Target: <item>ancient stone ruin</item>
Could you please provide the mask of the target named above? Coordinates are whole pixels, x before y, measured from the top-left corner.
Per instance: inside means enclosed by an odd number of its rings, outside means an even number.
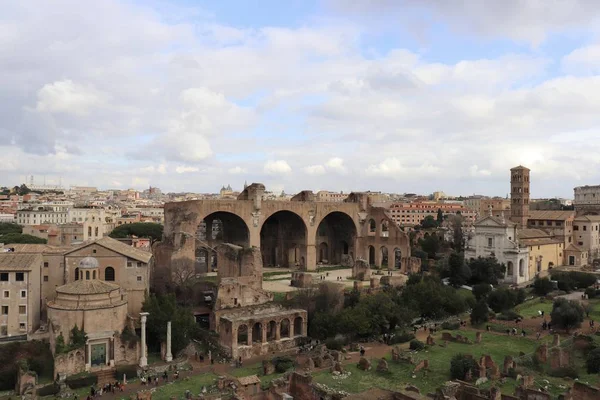
[[[459,334],[457,334],[455,338],[451,333],[447,332],[442,332],[442,340],[450,342],[460,343],[467,344],[471,344],[471,341],[466,337]]]

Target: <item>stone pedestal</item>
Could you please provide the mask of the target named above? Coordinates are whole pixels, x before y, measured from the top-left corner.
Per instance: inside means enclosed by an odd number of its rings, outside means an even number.
[[[168,321],[167,326],[167,333],[166,352],[165,361],[167,362],[171,362],[173,358],[172,356],[171,347],[171,321]]]
[[[147,316],[150,314],[146,312],[142,312],[141,314],[140,312],[141,320],[141,354],[139,362],[139,366],[142,367],[146,367],[147,365],[147,359],[146,336],[146,326]]]

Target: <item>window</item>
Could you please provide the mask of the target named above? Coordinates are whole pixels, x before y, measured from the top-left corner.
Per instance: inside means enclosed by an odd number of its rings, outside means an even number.
[[[587,226],[584,225],[583,227],[583,231],[587,231]]]
[[[9,281],[9,274],[7,273],[0,273],[0,281]]]
[[[26,323],[21,323],[19,324],[19,328],[21,331],[25,331],[26,329]]]
[[[24,273],[22,272],[17,272],[16,275],[16,281],[24,281]]]
[[[95,254],[97,251],[96,249],[93,249],[92,252],[93,253]]]
[[[10,291],[6,290],[4,290],[3,293],[3,298],[9,298],[10,296]]]
[[[21,290],[20,295],[21,293],[21,298],[26,298],[27,296],[27,291],[25,290]]]
[[[27,314],[26,309],[26,305],[19,305],[19,313],[20,315],[24,315]]]
[[[2,306],[1,311],[2,315],[8,315],[9,311],[9,307],[7,306]]]
[[[115,281],[115,272],[114,268],[110,266],[105,269],[105,275],[104,280],[107,281]]]
[[[43,280],[44,282],[48,282],[49,281],[49,277],[46,275],[44,275]]]
[[[43,264],[44,268],[48,268],[49,267],[49,263],[48,262],[44,262],[44,266]]]
[[[137,276],[137,281],[142,281],[142,277],[141,276]]]
[[[131,261],[127,261],[127,267],[132,267],[132,262]]]
[[[85,271],[86,273],[86,280],[90,280],[90,271]]]
[[[488,247],[493,247],[493,238],[488,238]]]
[[[578,225],[574,225],[573,228],[574,231],[578,231],[579,229]]]
[[[136,267],[142,267],[142,263],[141,262],[137,262],[136,265]]]

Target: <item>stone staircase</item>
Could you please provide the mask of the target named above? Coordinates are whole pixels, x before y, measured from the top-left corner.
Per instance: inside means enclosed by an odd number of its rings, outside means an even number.
[[[115,372],[116,371],[107,369],[108,370],[103,370],[95,372],[96,377],[97,376],[98,380],[97,385],[100,386],[98,387],[103,386],[107,383],[114,383],[116,379],[115,376]]]

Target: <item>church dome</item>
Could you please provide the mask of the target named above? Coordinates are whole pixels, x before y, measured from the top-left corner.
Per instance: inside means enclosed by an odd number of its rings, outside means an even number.
[[[94,269],[99,267],[99,263],[97,259],[93,257],[84,257],[79,263],[78,268],[81,269]]]

